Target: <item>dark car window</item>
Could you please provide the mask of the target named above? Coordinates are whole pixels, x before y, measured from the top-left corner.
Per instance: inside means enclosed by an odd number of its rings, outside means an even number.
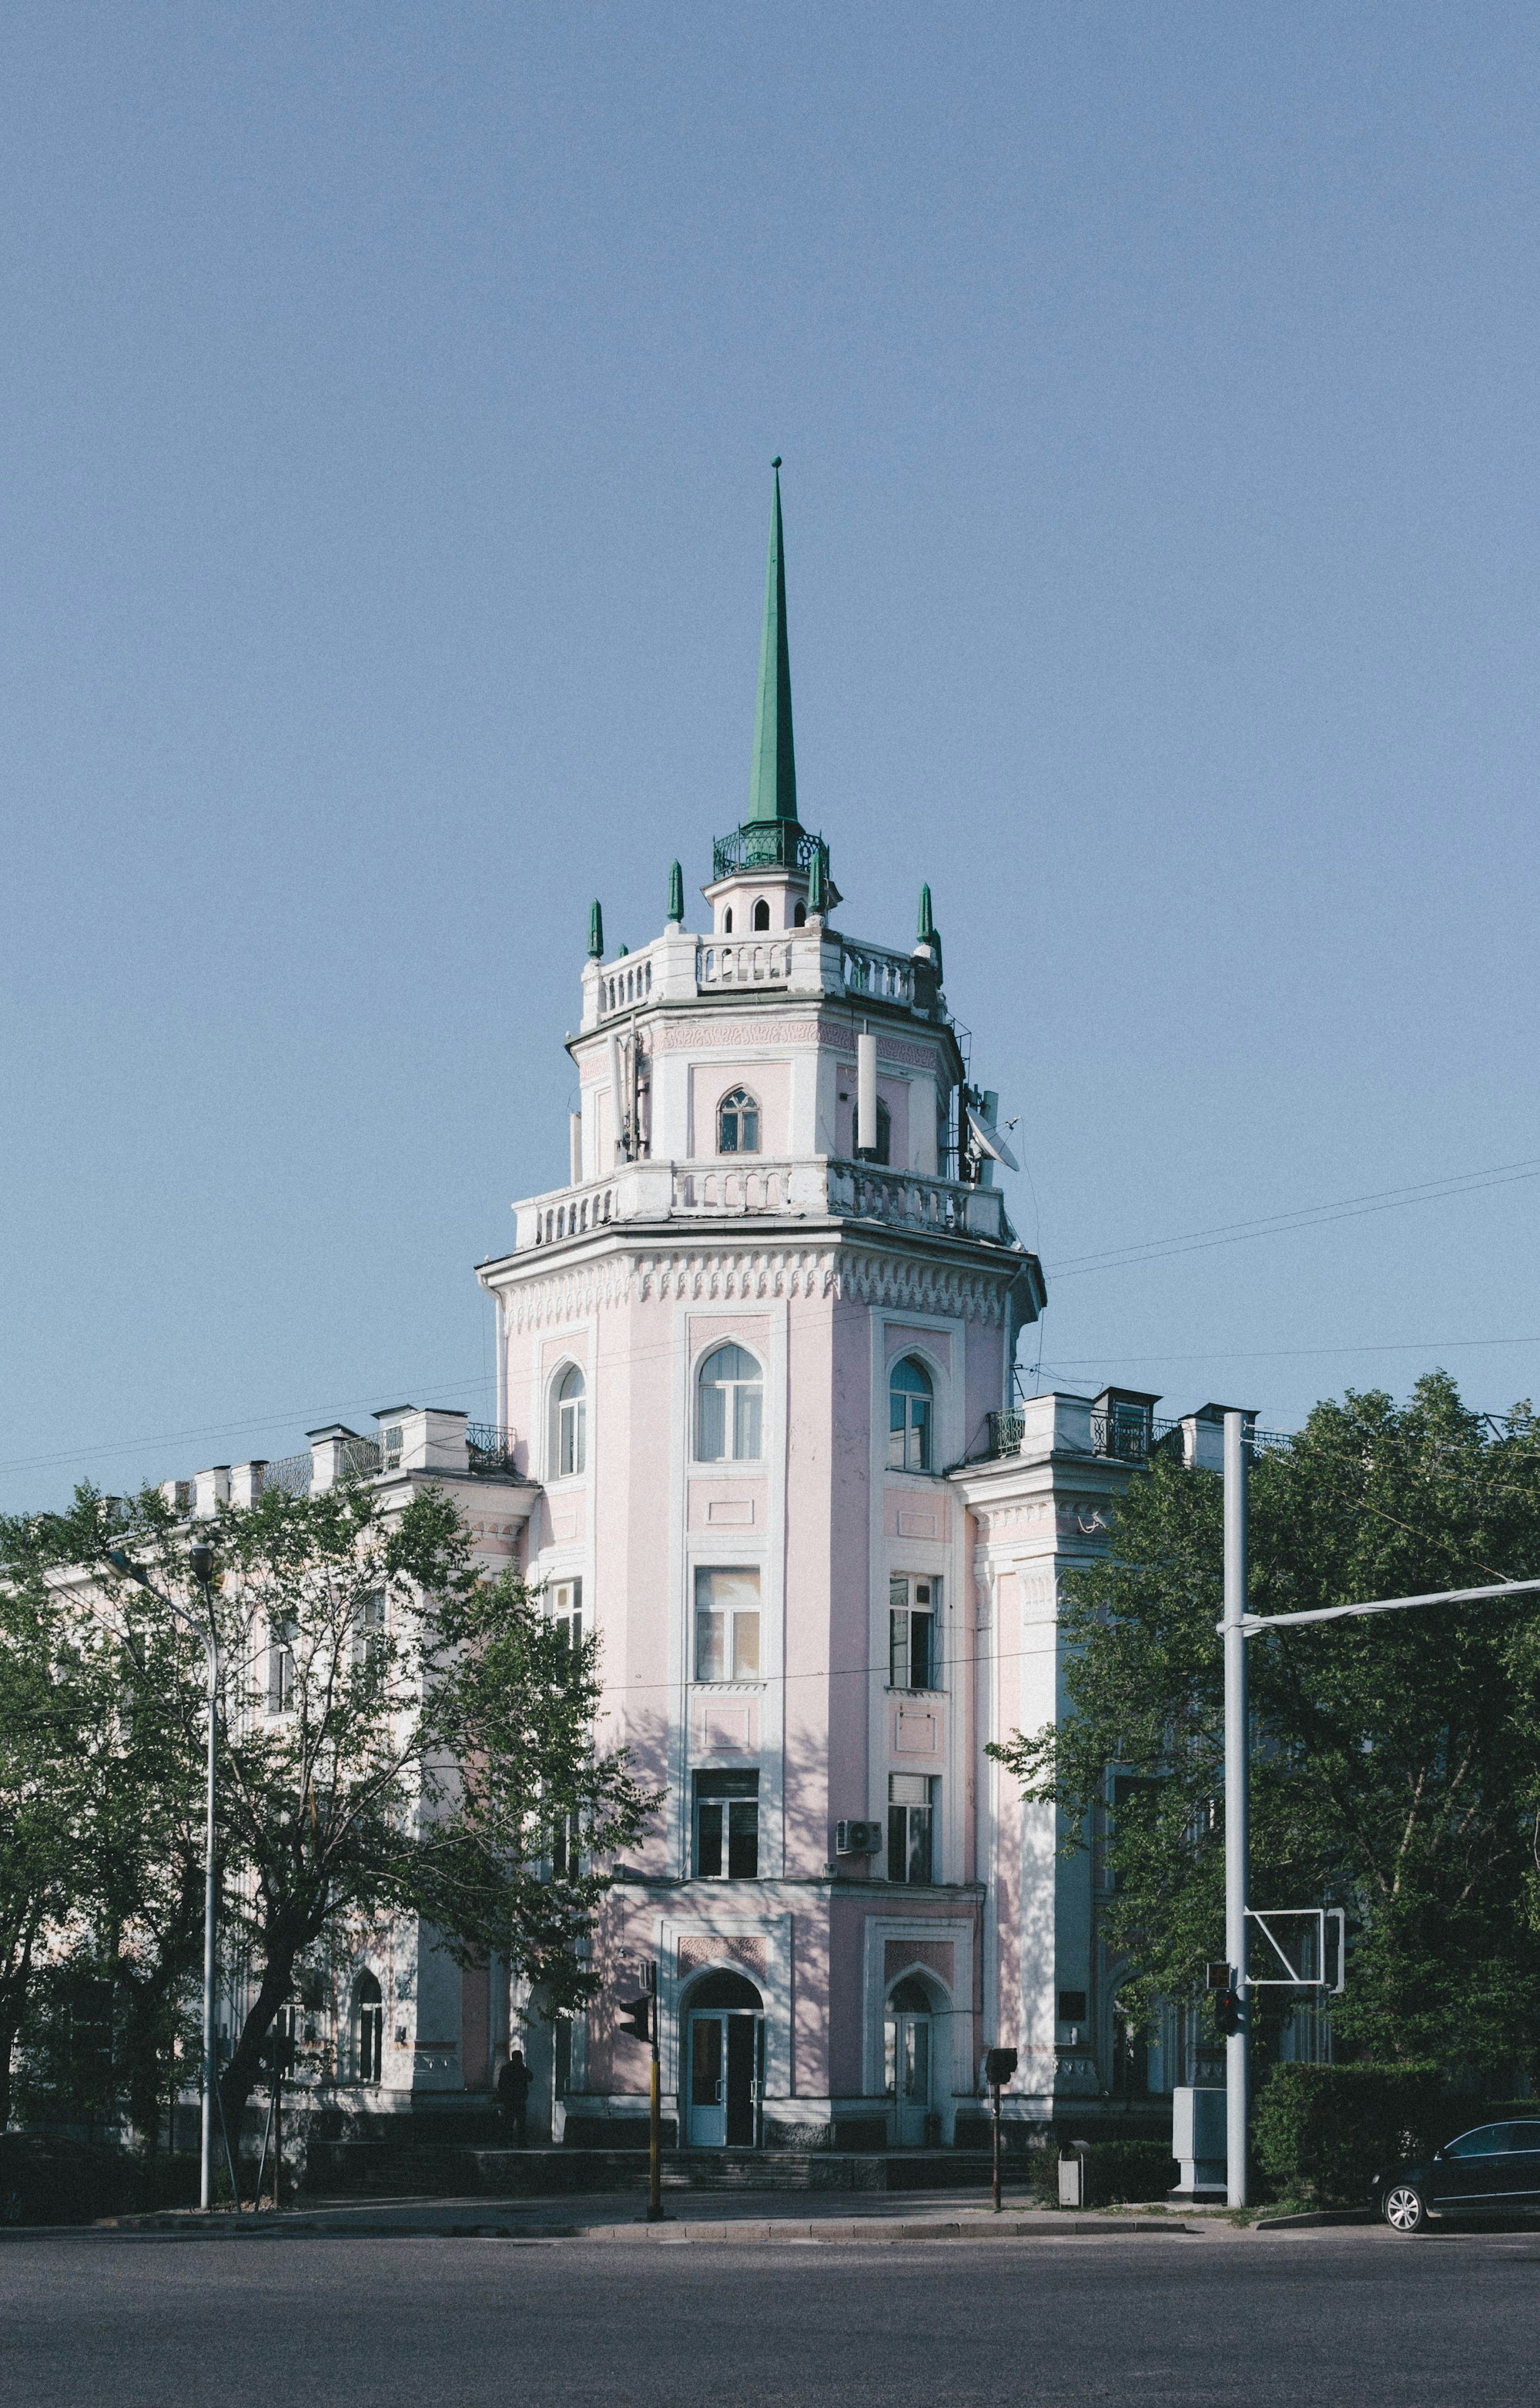
[[[1491,2125],[1469,2131],[1448,2144],[1443,2154],[1447,2158],[1463,2159],[1503,2154],[1509,2148],[1509,2127],[1503,2125]]]
[[[1510,2127],[1509,2147],[1516,2152],[1540,2152],[1540,2122],[1522,2122]]]

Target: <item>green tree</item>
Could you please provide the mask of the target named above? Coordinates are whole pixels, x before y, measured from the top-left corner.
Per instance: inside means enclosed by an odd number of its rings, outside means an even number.
[[[162,1609],[74,1576],[69,1568],[98,1560],[123,1538],[123,1508],[83,1488],[68,1514],[0,1521],[0,1946],[7,1955],[0,1985],[0,2046],[7,2071],[16,2036],[31,2085],[56,2104],[105,2120],[123,2099],[137,2132],[154,2138],[202,1948],[201,1788],[193,1759],[202,1713],[201,1649]],[[173,1524],[162,1498],[152,1493],[139,1508],[139,1527],[164,1540]]]
[[[593,1992],[585,1946],[614,1855],[642,1835],[656,1802],[629,1773],[625,1752],[595,1749],[597,1642],[573,1646],[513,1577],[487,1583],[476,1570],[458,1508],[439,1490],[421,1490],[398,1512],[368,1486],[349,1483],[304,1498],[272,1491],[251,1509],[228,1510],[204,1529],[215,1551],[214,1603],[221,1672],[219,1799],[225,1964],[238,1952],[254,1985],[220,2086],[231,2133],[260,2078],[264,2042],[301,1970],[392,1912],[422,1914],[464,1960],[497,1950],[536,1983],[550,2007],[574,2007]],[[168,1651],[202,1659],[184,1624],[202,1616],[202,1598],[188,1579],[185,1541],[152,1494],[136,1500],[128,1529],[99,1535],[93,1556],[78,1516],[49,1534],[60,1562],[78,1565],[97,1621],[135,1641],[146,1660]],[[201,1766],[201,1705],[164,1720],[180,1741],[185,1779]],[[124,1579],[111,1564],[107,1539],[148,1573],[154,1594]]]
[[[1540,2052],[1540,1605],[1513,1601],[1356,1619],[1250,1640],[1252,1899],[1260,1906],[1341,1905],[1351,1918],[1349,1986],[1333,2009],[1338,2037],[1377,2057],[1495,2071]],[[1065,1582],[1071,1713],[1059,1727],[1014,1736],[994,1751],[1034,1799],[1056,1803],[1069,1819],[1071,1846],[1101,1845],[1113,1884],[1105,1934],[1133,1962],[1124,2000],[1194,1996],[1205,1960],[1223,1954],[1220,1482],[1157,1455],[1119,1508],[1108,1559]],[[1540,1426],[1525,1406],[1500,1427],[1463,1408],[1453,1383],[1439,1372],[1420,1380],[1404,1410],[1379,1392],[1319,1405],[1292,1445],[1262,1454],[1251,1475],[1250,1604],[1268,1613],[1540,1574]]]

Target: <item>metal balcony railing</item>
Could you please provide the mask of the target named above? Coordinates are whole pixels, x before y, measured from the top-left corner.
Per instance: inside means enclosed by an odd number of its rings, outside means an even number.
[[[312,1457],[308,1448],[303,1453],[265,1463],[262,1474],[263,1490],[278,1489],[291,1496],[297,1497],[308,1495],[311,1480]]]
[[[713,878],[718,881],[743,872],[779,867],[795,871],[807,871],[817,852],[822,855],[825,881],[829,874],[829,851],[821,837],[806,832],[792,821],[743,824],[728,836],[715,840],[713,848]]]
[[[511,1472],[514,1467],[515,1432],[511,1427],[479,1423],[466,1423],[466,1438],[470,1472],[483,1476],[497,1476]]]

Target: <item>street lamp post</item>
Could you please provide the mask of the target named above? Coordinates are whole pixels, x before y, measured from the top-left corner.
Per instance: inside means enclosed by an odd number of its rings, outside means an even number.
[[[159,1590],[126,1555],[110,1550],[108,1558],[119,1571],[150,1593],[177,1618],[197,1631],[205,1645],[207,1723],[206,1793],[204,1977],[203,1995],[203,2083],[200,2168],[200,2209],[207,2214],[212,2209],[216,2061],[215,2018],[217,1880],[216,1860],[216,1777],[219,1671],[218,1644],[212,1596],[213,1556],[208,1542],[198,1541],[189,1548],[189,1568],[202,1593],[206,1618],[202,1627],[180,1605]]]

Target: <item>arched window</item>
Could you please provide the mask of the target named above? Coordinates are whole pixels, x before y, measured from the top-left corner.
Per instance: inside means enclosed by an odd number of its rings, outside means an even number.
[[[767,932],[770,927],[770,909],[767,899],[760,898],[753,904],[751,926],[754,932]]]
[[[700,1461],[757,1460],[762,1456],[763,1374],[760,1365],[748,1352],[734,1343],[717,1347],[703,1362],[697,1376],[696,1457]]]
[[[724,912],[723,921],[723,934],[732,935],[734,928],[734,916],[732,907],[727,907]]]
[[[760,1112],[757,1100],[746,1090],[738,1086],[721,1099],[718,1109],[718,1151],[721,1154],[754,1154],[760,1151]]]
[[[933,1438],[934,1406],[932,1380],[922,1365],[912,1357],[905,1357],[893,1367],[890,1381],[890,1467],[911,1471],[930,1471],[933,1468]]]
[[[800,928],[806,925],[806,904],[800,901],[794,906],[793,916],[793,926]]]
[[[580,1367],[572,1363],[560,1376],[552,1395],[550,1446],[550,1477],[562,1478],[582,1474],[586,1464],[586,1383]]]
[[[377,2085],[382,2076],[383,2005],[380,1985],[372,1972],[366,1971],[360,1976],[355,1988],[355,2042],[359,2082]]]

